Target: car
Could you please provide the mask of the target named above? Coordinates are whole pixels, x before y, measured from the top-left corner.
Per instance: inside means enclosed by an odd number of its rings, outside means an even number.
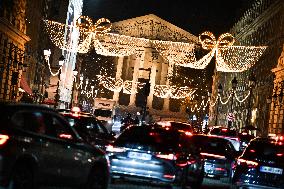
[[[256,138],[251,141],[248,146],[245,150],[243,154],[239,157],[236,164],[231,188],[252,188],[259,189],[257,188],[277,189],[284,189],[284,149],[283,140],[272,140],[268,138]]]
[[[157,125],[159,125],[163,127],[171,129],[175,129],[181,132],[186,132],[187,135],[192,135],[194,133],[194,129],[190,124],[185,122],[171,121],[161,121],[157,122]]]
[[[241,133],[240,134],[239,132],[238,137],[240,141],[240,151],[244,151],[244,150],[248,145],[251,140],[255,138],[254,136],[249,134],[250,133],[244,132]]]
[[[235,129],[231,129],[226,127],[218,126],[214,126],[208,133],[208,135],[219,136],[221,136],[231,141],[236,151],[240,151],[240,147],[241,143],[239,138],[238,133]]]
[[[112,143],[115,139],[115,133],[111,132],[109,132],[106,128],[100,121],[96,119],[94,115],[87,113],[81,112],[80,108],[76,107],[74,107],[70,110],[64,110],[66,111],[61,110],[60,113],[61,114],[67,119],[69,123],[85,141],[104,150],[106,150],[106,146],[107,146]]]
[[[198,149],[193,146],[189,139],[189,136],[175,130],[168,130],[164,128],[148,125],[143,125],[141,126],[133,126],[126,129],[116,140],[113,145],[110,145],[107,150],[109,156],[111,177],[112,181],[119,178],[158,183],[164,186],[170,186],[184,188],[189,185],[192,188],[199,188],[202,183],[204,175],[204,161]]]
[[[80,188],[92,189],[97,188],[102,188],[106,189],[108,185],[109,173],[108,157],[102,150],[85,143],[75,130],[70,125],[63,116],[60,115],[56,110],[43,106],[31,104],[26,104],[2,102],[0,104],[0,163],[0,186],[16,189],[35,189],[41,186],[70,186]]]
[[[233,166],[239,154],[235,149],[232,144],[229,140],[222,137],[216,136],[211,136],[200,134],[193,134],[195,135],[191,136],[192,141],[195,146],[201,149],[201,153],[204,157],[205,163],[204,169],[205,167],[205,176],[211,178],[219,179],[223,182],[226,183],[230,183],[233,173]]]

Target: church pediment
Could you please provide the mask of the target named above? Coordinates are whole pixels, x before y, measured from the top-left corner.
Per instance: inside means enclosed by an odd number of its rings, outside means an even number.
[[[149,14],[149,15],[138,17],[117,22],[113,23],[112,30],[111,32],[129,36],[149,39],[156,40],[172,41],[177,42],[197,43],[199,38],[186,31],[160,18],[153,14]]]

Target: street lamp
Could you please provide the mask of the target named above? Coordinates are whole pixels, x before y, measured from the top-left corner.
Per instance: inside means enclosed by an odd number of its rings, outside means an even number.
[[[78,71],[76,66],[75,69],[73,71],[73,80],[72,91],[71,100],[70,107],[71,109],[74,105],[74,101],[73,103],[74,99],[74,95],[76,94],[75,91],[75,86],[77,81],[76,77],[77,79]],[[75,105],[77,102],[76,100]]]
[[[245,125],[246,127],[249,126],[250,122],[251,112],[251,100],[253,88],[256,86],[256,79],[254,75],[255,74],[251,74],[249,77],[249,83],[250,93],[249,97],[248,106],[247,111],[248,109]]]
[[[219,83],[218,88],[217,103],[216,112],[215,127],[218,123],[218,119],[219,107],[219,102],[218,97],[221,93],[223,89],[221,84],[220,85]]]
[[[235,76],[231,82],[232,86],[232,97],[231,102],[230,113],[233,114],[233,97],[234,99],[235,92],[237,85],[238,81],[237,80]],[[234,120],[230,119],[232,120],[228,120],[228,127],[229,129],[232,125],[232,121]]]

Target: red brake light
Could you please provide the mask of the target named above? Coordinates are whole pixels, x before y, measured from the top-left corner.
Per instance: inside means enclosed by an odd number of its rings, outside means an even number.
[[[238,158],[238,163],[239,165],[244,164],[245,164],[250,168],[254,168],[259,165],[258,164],[258,163],[254,161],[246,160],[241,158],[239,160]]]
[[[284,155],[281,153],[275,154],[279,157],[282,157]]]
[[[0,134],[0,145],[2,145],[6,143],[9,138],[9,136],[7,135]]]
[[[157,157],[164,159],[172,160],[176,160],[178,158],[173,154],[156,154],[156,158]]]
[[[68,139],[72,139],[72,135],[68,134],[65,134],[63,133],[59,135],[59,138]]]
[[[81,112],[80,108],[78,107],[73,107],[71,110],[71,112],[73,112],[77,113]]]
[[[253,149],[251,149],[250,152],[255,153],[255,150]]]
[[[222,159],[226,159],[226,157],[221,155],[214,154],[202,152],[200,154],[204,156],[208,156]]]
[[[184,135],[190,136],[194,135],[190,132],[188,131],[184,133],[186,134]]]
[[[228,129],[224,128],[220,130],[223,130],[221,131],[227,132]]]

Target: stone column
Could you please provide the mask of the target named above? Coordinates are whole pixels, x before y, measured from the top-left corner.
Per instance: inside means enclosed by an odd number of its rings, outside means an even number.
[[[169,77],[172,75],[173,69],[174,64],[169,63],[168,69],[167,70],[167,74],[166,85],[170,86],[168,85],[170,85]],[[168,97],[164,99],[163,110],[165,111],[169,111],[169,106],[170,98]]]
[[[116,80],[121,78],[122,74],[122,70],[124,57],[118,57],[117,66],[116,75],[115,79],[116,77]],[[114,92],[113,99],[114,100],[118,103],[119,99],[119,92]]]
[[[149,109],[152,109],[153,98],[154,92],[154,87],[156,83],[156,75],[158,55],[160,55],[156,52],[152,52],[152,62],[150,78],[150,85],[151,83],[150,89],[150,93],[148,97],[147,98],[147,107],[149,107]]]
[[[144,51],[138,51],[138,53],[137,51],[135,55],[136,57],[134,67],[132,81],[133,81],[132,85],[132,89],[136,87],[135,82],[137,82],[139,75],[139,67],[140,69],[142,62],[143,64],[144,59],[142,60],[141,58],[144,53]],[[136,94],[137,93],[131,93],[130,98],[130,100],[129,105],[131,106],[135,106]]]

